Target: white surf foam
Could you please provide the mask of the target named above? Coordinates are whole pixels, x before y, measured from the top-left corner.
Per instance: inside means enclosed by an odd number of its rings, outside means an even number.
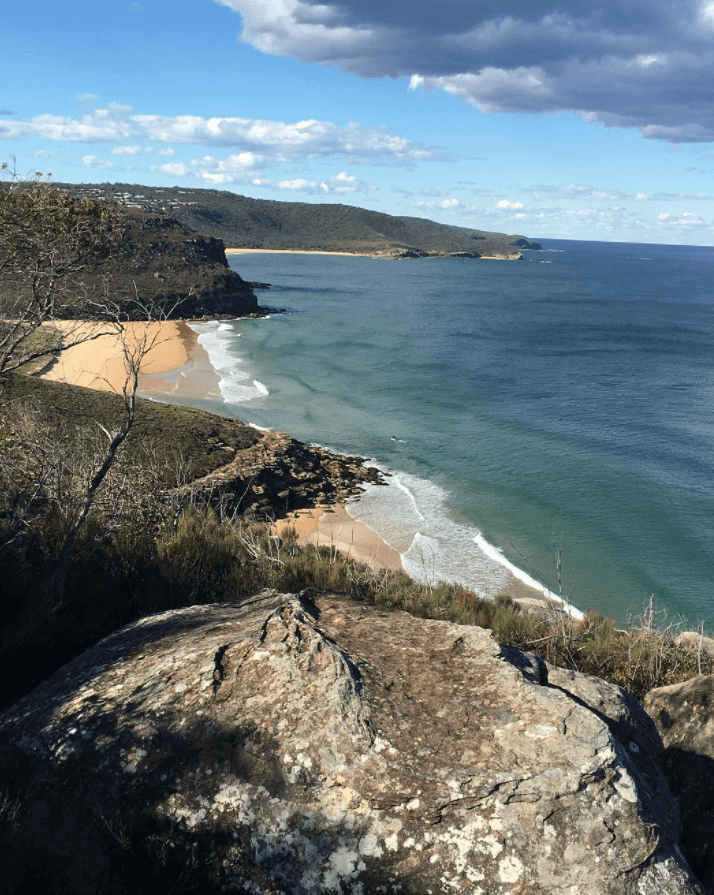
[[[400,472],[389,477],[386,485],[370,485],[356,501],[349,504],[348,509],[351,515],[374,530],[391,546],[402,554],[402,565],[413,578],[431,584],[440,582],[459,583],[474,589],[479,595],[490,597],[507,590],[512,576],[546,596],[557,600],[561,599],[507,559],[498,548],[488,542],[476,527],[455,520],[449,511],[447,493],[430,481]],[[566,606],[573,616],[580,617],[581,613],[575,607]]]
[[[219,389],[224,400],[229,403],[243,403],[269,395],[269,389],[265,384],[253,378],[250,372],[245,369],[244,362],[235,350],[236,340],[241,336],[230,322],[208,322],[189,324],[198,334],[198,342],[208,352],[211,364],[220,377]]]

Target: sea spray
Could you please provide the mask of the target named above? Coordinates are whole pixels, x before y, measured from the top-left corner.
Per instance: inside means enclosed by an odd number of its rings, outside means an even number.
[[[402,566],[412,578],[433,585],[442,582],[462,584],[473,589],[481,596],[491,597],[508,590],[509,583],[515,578],[537,591],[539,595],[559,599],[539,582],[512,563],[473,526],[455,520],[449,509],[449,494],[433,482],[403,472],[393,473],[382,467],[386,485],[368,485],[362,495],[348,505],[349,515],[370,527],[388,544],[402,554]],[[579,611],[571,606],[572,615],[579,616]]]
[[[198,333],[198,342],[208,353],[213,367],[220,377],[219,387],[225,403],[238,404],[269,395],[269,389],[261,382],[253,377],[245,368],[245,362],[237,353],[235,347],[240,334],[230,322],[190,323],[193,330]]]

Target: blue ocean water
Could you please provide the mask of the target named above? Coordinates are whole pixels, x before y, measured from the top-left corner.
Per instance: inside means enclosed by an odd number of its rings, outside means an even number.
[[[546,252],[527,252],[523,263],[443,259],[394,262],[355,257],[284,254],[232,255],[229,263],[246,279],[273,283],[259,298],[288,312],[268,319],[199,324],[200,338],[221,375],[225,402],[202,405],[342,452],[363,454],[393,474],[387,487],[371,489],[352,510],[405,554],[405,567],[422,576],[464,581],[483,593],[496,594],[507,580],[508,563],[558,592],[554,542],[563,551],[561,588],[580,609],[595,608],[622,621],[629,612],[640,613],[652,593],[657,604],[693,623],[714,624],[714,248],[545,240]]]

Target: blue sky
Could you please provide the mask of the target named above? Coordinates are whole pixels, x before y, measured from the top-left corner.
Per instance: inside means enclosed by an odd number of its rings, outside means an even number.
[[[425,216],[446,223],[541,237],[714,245],[714,0],[607,0],[598,7],[580,0],[533,2],[522,0],[392,0],[387,4],[368,0],[196,0],[180,3],[161,0],[39,3],[13,5],[4,12],[0,46],[0,160],[16,159],[20,173],[51,172],[53,181],[133,183],[226,189],[256,198],[349,203],[393,214]]]

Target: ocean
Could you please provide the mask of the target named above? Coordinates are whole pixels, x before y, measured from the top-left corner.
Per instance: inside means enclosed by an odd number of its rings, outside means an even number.
[[[642,612],[650,597],[671,618],[714,626],[714,248],[544,240],[544,252],[526,252],[523,263],[433,258],[393,262],[360,257],[284,254],[230,255],[230,264],[244,279],[272,283],[271,291],[258,293],[262,303],[287,310],[270,318],[194,325],[220,376],[224,401],[191,402],[340,452],[365,456],[389,474],[386,486],[373,486],[349,509],[403,554],[406,570],[421,578],[460,581],[491,597],[502,589],[511,571],[565,596],[579,609],[595,609],[622,622]],[[555,556],[561,555],[560,582]]]

